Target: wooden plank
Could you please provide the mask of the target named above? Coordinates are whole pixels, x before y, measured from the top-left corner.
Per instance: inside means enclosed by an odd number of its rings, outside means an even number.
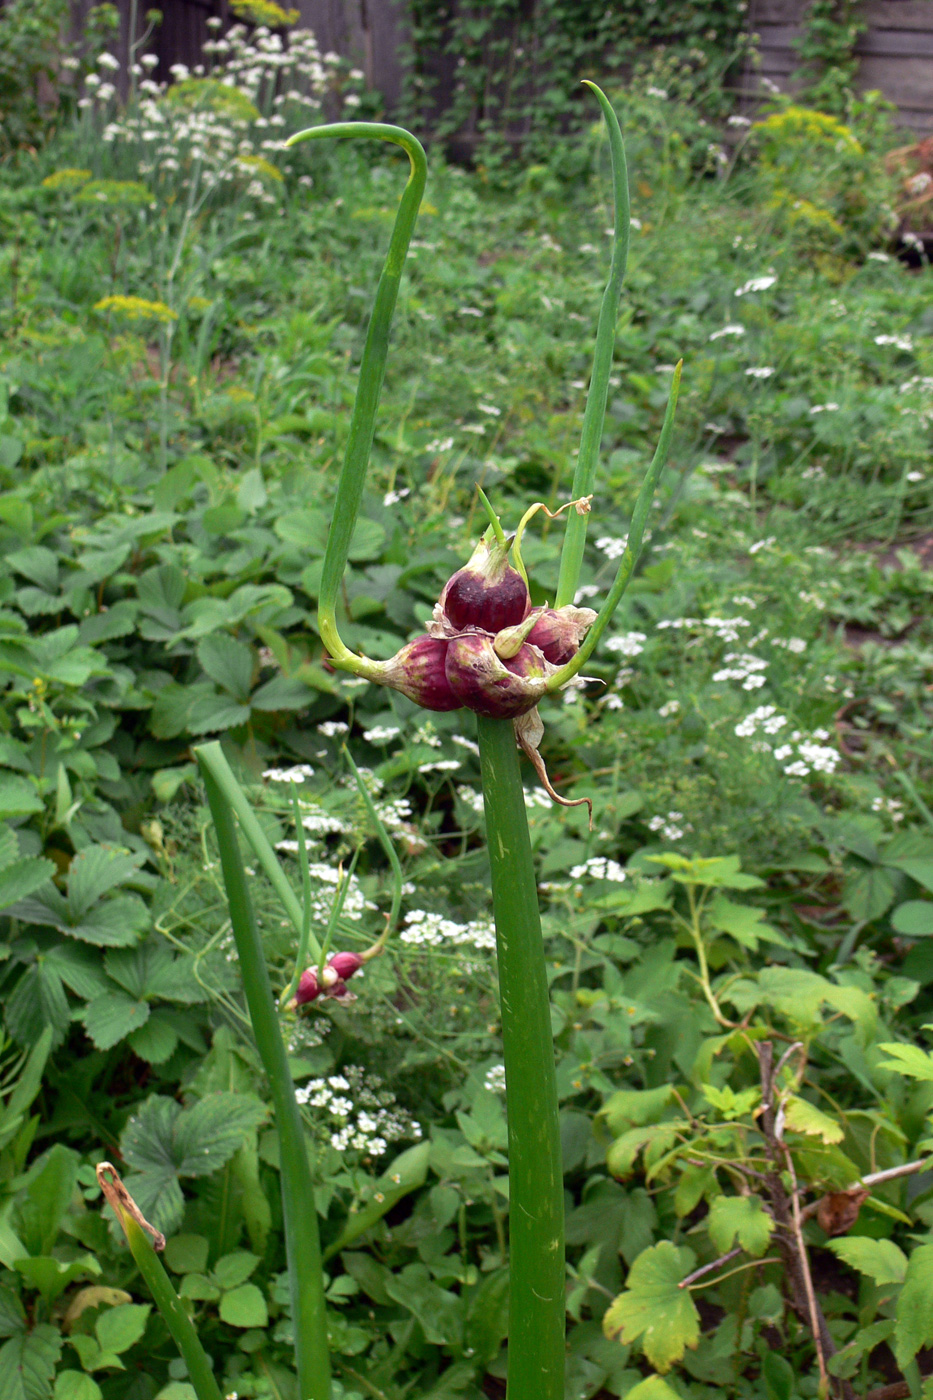
[[[868,56],[861,62],[856,82],[861,89],[880,89],[885,96],[900,106],[921,110],[933,108],[933,66],[927,58],[892,58]]]
[[[755,33],[759,34],[760,42],[759,47],[763,50],[785,50],[794,53],[793,42],[800,36],[800,30],[798,26],[790,25],[778,25],[759,25],[755,27]]]
[[[860,7],[860,16],[872,27],[893,28],[924,31],[933,30],[933,4],[928,0],[869,0]],[[800,24],[808,7],[807,0],[759,0],[750,7],[749,26],[757,32],[763,24]]]
[[[886,30],[874,29],[862,36],[856,47],[856,53],[867,56],[892,57],[933,56],[933,27],[928,31]]]
[[[900,108],[898,115],[898,123],[922,136],[933,133],[933,111],[907,108]]]
[[[871,27],[876,27],[926,31],[933,31],[933,7],[928,0],[869,0],[862,8],[862,16]]]

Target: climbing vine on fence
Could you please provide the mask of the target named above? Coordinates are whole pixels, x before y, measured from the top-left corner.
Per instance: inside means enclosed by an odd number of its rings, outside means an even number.
[[[580,80],[587,77],[607,81],[630,76],[634,66],[662,49],[679,55],[703,78],[714,72],[722,74],[743,47],[747,0],[687,0],[676,6],[632,0],[596,7],[583,0],[492,0],[483,4],[458,4],[456,0],[406,0],[409,40],[404,58],[406,71],[405,117],[440,140],[456,135],[460,146],[479,153],[485,163],[519,147],[532,160],[541,156],[557,136],[590,119],[581,96]],[[705,84],[721,93],[720,82]]]

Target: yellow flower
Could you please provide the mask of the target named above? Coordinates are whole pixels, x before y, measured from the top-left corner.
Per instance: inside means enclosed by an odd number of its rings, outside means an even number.
[[[272,0],[232,0],[230,8],[237,17],[258,24],[265,25],[272,29],[292,26],[300,19],[300,12],[296,9],[286,10]]]
[[[52,190],[72,190],[78,188],[91,178],[92,171],[73,168],[63,168],[52,173],[42,181],[42,187]]]
[[[110,205],[117,204],[127,206],[148,207],[154,204],[152,193],[142,182],[102,179],[89,181],[80,190],[76,197],[78,202],[85,204],[97,203]]]
[[[120,319],[131,322],[154,321],[160,324],[168,324],[177,319],[177,313],[161,301],[154,301],[130,295],[112,295],[103,298],[94,305],[94,310],[103,313],[108,313]]]

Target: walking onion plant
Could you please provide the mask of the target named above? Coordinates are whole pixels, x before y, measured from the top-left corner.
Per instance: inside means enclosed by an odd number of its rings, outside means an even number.
[[[484,496],[491,522],[468,563],[446,584],[425,633],[386,662],[353,653],[338,635],[337,601],[365,481],[401,275],[425,187],[426,159],[420,143],[401,127],[365,122],[326,125],[298,133],[287,144],[329,138],[374,138],[400,145],[411,164],[377,291],[359,372],[359,382],[324,560],[319,602],[319,633],[334,666],[394,688],[429,710],[471,709],[477,717],[497,946],[508,1121],[510,1201],[510,1307],[507,1400],[562,1400],[564,1393],[565,1278],[562,1175],[553,1043],[536,884],[518,752],[524,750],[553,798],[570,806],[552,790],[538,750],[543,731],[536,704],[574,679],[600,639],[635,570],[654,493],[669,450],[680,372],[677,365],[658,446],[636,501],[618,573],[600,613],[575,606],[606,405],[620,289],[626,266],[630,219],[624,145],[615,112],[600,88],[588,83],[600,104],[609,135],[614,203],[614,236],[610,276],[600,310],[593,367],[564,541],[555,607],[532,607],[520,548],[521,532],[538,505],[532,506],[509,539]],[[196,750],[216,831],[249,1015],[270,1085],[281,1149],[281,1178],[300,1400],[328,1400],[331,1395],[321,1253],[311,1165],[238,842],[239,829],[277,890],[300,941],[300,959],[284,1000],[300,1004],[324,995],[338,995],[367,954],[328,954],[331,928],[319,940],[310,925],[310,891],[297,899],[216,742]],[[217,1400],[216,1386],[197,1338],[176,1309],[173,1294],[139,1223],[108,1178],[109,1195],[142,1272],[184,1356],[199,1400]],[[383,831],[382,838],[400,886],[397,857]]]

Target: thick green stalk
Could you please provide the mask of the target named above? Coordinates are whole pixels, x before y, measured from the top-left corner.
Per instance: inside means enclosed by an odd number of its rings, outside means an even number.
[[[262,943],[249,894],[247,878],[240,854],[233,810],[218,779],[227,765],[218,742],[195,749],[217,835],[232,925],[254,1037],[269,1081],[280,1148],[280,1175],[300,1400],[331,1400],[331,1386],[319,1228],[305,1135],[275,1006]]]
[[[507,1096],[510,1196],[509,1217],[510,1289],[507,1400],[563,1400],[565,1356],[565,1280],[562,1165],[552,1027],[536,883],[516,741],[512,721],[477,717],[497,941],[500,999]]]
[[[199,1400],[221,1400],[221,1394],[209,1360],[191,1321],[143,1228],[136,1218],[139,1211],[111,1164],[104,1162],[97,1167],[98,1181],[125,1235],[134,1260],[187,1367],[188,1378]],[[165,1244],[164,1237],[155,1232],[160,1248]]]
[[[378,123],[360,122],[323,125],[294,134],[286,144],[330,137],[371,137],[400,145],[410,157],[410,175],[401,199],[376,296],[359,371],[358,386],[323,564],[318,613],[320,635],[335,664],[365,675],[367,662],[350,651],[340,639],[336,623],[336,605],[354,527],[359,510],[374,433],[375,418],[384,377],[390,327],[409,244],[423,196],[427,171],[425,152],[415,137],[400,127]]]
[[[682,360],[675,368],[664,421],[656,450],[639,492],[632,515],[628,537],[616,577],[601,610],[573,659],[548,678],[547,691],[552,692],[563,686],[579,672],[597,646],[630,582],[640,555],[648,517],[657,485],[666,462],[672,437],[682,366]]]
[[[626,269],[630,235],[630,202],[624,145],[618,120],[611,104],[598,86],[586,81],[600,103],[608,132],[611,156],[614,212],[614,233],[610,271],[600,310],[592,370],[572,488],[572,499],[579,500],[593,493],[604,421],[613,356],[620,293]],[[588,517],[571,510],[567,519],[555,606],[559,608],[574,601],[583,559]]]

